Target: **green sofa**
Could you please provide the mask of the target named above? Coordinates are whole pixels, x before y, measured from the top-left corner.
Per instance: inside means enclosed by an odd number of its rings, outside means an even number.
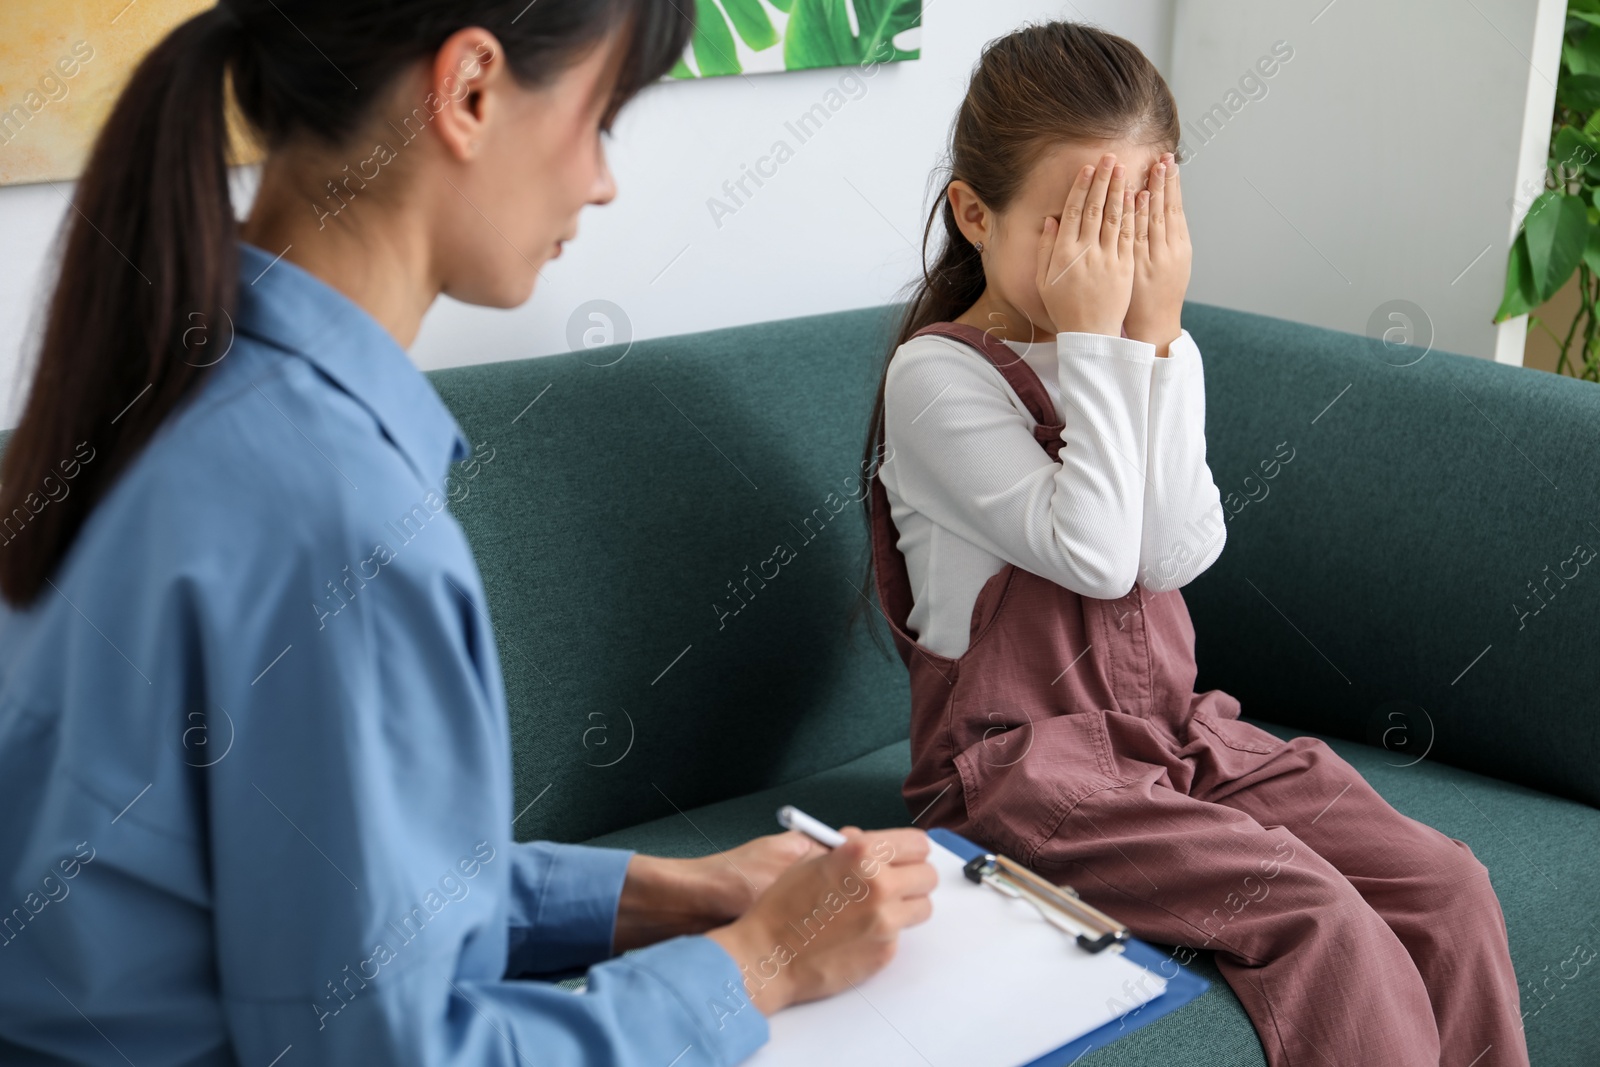
[[[485,461],[452,490],[485,579],[507,687],[514,740],[518,836],[623,846],[666,855],[701,855],[775,830],[775,807],[791,802],[832,823],[882,827],[910,822],[897,790],[909,767],[905,670],[849,613],[861,599],[866,532],[857,505],[863,425],[895,313],[881,308],[749,326],[589,352],[436,371],[431,377]],[[1232,514],[1223,557],[1184,591],[1198,631],[1199,686],[1235,693],[1250,720],[1276,733],[1321,735],[1402,811],[1469,843],[1490,871],[1505,911],[1534,1067],[1600,1065],[1600,667],[1585,626],[1600,616],[1600,467],[1600,387],[1444,353],[1396,355],[1361,337],[1191,303],[1184,321],[1206,355],[1209,465]],[[1203,952],[1192,966],[1213,983],[1202,999],[1079,1061],[1086,1067],[1179,1064],[1236,1067],[1266,1063],[1250,1022]]]
[[[895,313],[881,308],[728,329],[576,354],[445,370],[431,376],[475,447],[489,455],[457,507],[482,569],[502,657],[514,736],[518,835],[685,855],[708,853],[775,829],[774,808],[793,802],[829,822],[879,827],[909,823],[897,789],[909,766],[905,669],[847,617],[860,600],[866,530],[857,503],[864,422]],[[1535,1066],[1600,1065],[1600,937],[1600,668],[1587,627],[1600,617],[1600,528],[1600,387],[1435,351],[1413,364],[1360,337],[1212,307],[1189,304],[1184,321],[1206,355],[1209,464],[1232,514],[1223,557],[1184,591],[1198,631],[1199,686],[1237,694],[1248,718],[1281,735],[1321,735],[1402,811],[1469,843],[1491,872],[1506,915]],[[1214,983],[1202,999],[1081,1061],[1086,1066],[1181,1063],[1228,1067],[1265,1063],[1251,1022],[1203,953],[1193,966]]]

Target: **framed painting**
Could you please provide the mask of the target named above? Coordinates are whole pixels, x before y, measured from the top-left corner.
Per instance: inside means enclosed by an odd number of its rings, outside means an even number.
[[[212,5],[212,0],[5,0],[0,3],[0,186],[71,179],[79,175],[96,134],[136,63],[175,26]]]

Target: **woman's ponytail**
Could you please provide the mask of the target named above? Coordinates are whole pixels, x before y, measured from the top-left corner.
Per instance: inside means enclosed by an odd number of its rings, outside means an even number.
[[[0,463],[0,592],[13,604],[26,607],[38,596],[97,501],[168,416],[195,388],[228,343],[237,284],[236,220],[228,197],[226,75],[230,59],[243,40],[241,26],[228,10],[218,6],[179,26],[140,62],[98,135],[62,231],[58,277],[45,320],[36,373],[21,420]]]
[[[232,342],[238,267],[237,226],[230,202],[227,165],[229,99],[248,132],[271,154],[302,142],[344,148],[361,132],[388,91],[411,65],[429,60],[453,33],[467,26],[483,26],[500,40],[512,75],[526,88],[545,85],[589,49],[613,38],[619,57],[605,111],[606,123],[631,97],[669,72],[692,37],[693,19],[677,0],[270,0],[226,0],[178,27],[140,63],[100,132],[64,226],[58,279],[47,313],[35,375],[21,421],[0,464],[0,595],[20,608],[32,604],[62,562],[89,514],[161,425],[194,391]]]

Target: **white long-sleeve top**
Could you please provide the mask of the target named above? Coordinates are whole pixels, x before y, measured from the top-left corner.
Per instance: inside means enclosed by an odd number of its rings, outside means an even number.
[[[1203,370],[1199,349],[1185,330],[1161,359],[1149,343],[1097,334],[1066,333],[1039,344],[1006,343],[1039,375],[1064,424],[1059,462],[1052,461],[1033,436],[1035,419],[985,356],[954,340],[928,334],[903,344],[890,361],[885,388],[885,459],[880,468],[914,595],[908,627],[924,647],[952,658],[967,650],[972,610],[983,584],[1008,562],[1089,598],[1113,599],[1128,593],[1137,579],[1152,593],[1176,589],[1203,572],[1220,555],[1225,537],[1220,495],[1206,462]]]

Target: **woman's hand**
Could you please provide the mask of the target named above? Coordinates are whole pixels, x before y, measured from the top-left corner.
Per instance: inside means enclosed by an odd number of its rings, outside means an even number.
[[[827,852],[825,848],[795,830],[759,837],[731,850],[693,859],[674,859],[637,854],[631,858],[619,902],[612,951],[621,952],[684,934],[702,933],[740,917],[792,864]]]
[[[855,827],[844,827],[847,842],[823,855],[793,865],[785,871],[739,920],[706,934],[728,951],[745,976],[745,989],[756,1008],[769,1015],[788,1005],[829,996],[877,972],[893,958],[901,929],[926,921],[933,909],[929,895],[938,883],[938,873],[927,860],[930,844],[923,830],[903,829],[866,833]]]
[[[1168,345],[1181,334],[1181,309],[1191,272],[1192,250],[1183,208],[1179,173],[1172,153],[1167,153],[1152,165],[1147,190],[1138,194],[1133,257],[1135,268],[1132,297],[1124,327],[1129,337],[1156,345],[1158,357],[1167,355]]]
[[[1134,200],[1126,184],[1123,166],[1108,152],[1097,167],[1084,165],[1068,193],[1060,218],[1046,217],[1040,240],[1036,283],[1045,308],[1056,331],[1120,335],[1134,289]]]
[[[687,861],[698,868],[696,875],[708,887],[705,899],[715,912],[716,925],[739,918],[790,867],[797,862],[825,854],[830,850],[798,831],[788,830],[780,833],[758,837],[734,849]]]

